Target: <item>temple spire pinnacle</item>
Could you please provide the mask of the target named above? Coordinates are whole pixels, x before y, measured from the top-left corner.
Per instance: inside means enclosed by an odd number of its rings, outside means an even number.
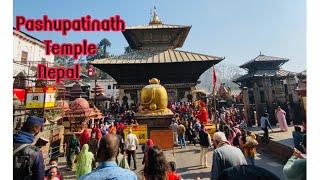
[[[151,25],[152,24],[162,24],[161,20],[160,19],[157,14],[155,5],[152,13],[151,18],[151,19],[149,24]]]

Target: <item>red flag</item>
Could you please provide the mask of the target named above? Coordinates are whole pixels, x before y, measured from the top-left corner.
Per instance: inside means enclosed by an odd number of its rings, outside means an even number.
[[[13,89],[13,93],[18,99],[19,100],[22,102],[25,100],[25,90],[23,89]]]
[[[89,65],[88,68],[87,72],[88,76],[93,77],[95,74],[95,70],[93,66],[94,65]]]
[[[212,66],[213,70],[213,74],[212,81],[213,89],[214,91],[216,87],[216,83],[217,79],[215,69],[213,64],[213,68]]]

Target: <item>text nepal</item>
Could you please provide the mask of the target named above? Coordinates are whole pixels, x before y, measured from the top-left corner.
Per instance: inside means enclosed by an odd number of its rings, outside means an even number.
[[[72,80],[79,80],[80,78],[80,66],[79,64],[75,64],[73,68],[55,67],[48,67],[42,64],[38,64],[37,71],[37,79],[40,80],[56,80],[57,83],[60,83],[59,82],[67,79]]]

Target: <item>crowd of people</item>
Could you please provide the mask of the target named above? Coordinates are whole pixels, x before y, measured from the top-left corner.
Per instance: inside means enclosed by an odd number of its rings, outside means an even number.
[[[204,168],[211,167],[211,179],[239,179],[249,177],[260,177],[260,179],[279,179],[277,176],[263,168],[255,166],[256,149],[259,144],[254,133],[249,131],[241,109],[233,107],[221,109],[213,113],[207,110],[205,102],[195,103],[170,103],[169,107],[175,114],[170,127],[173,131],[175,145],[186,148],[187,144],[200,145],[199,165]],[[89,121],[87,125],[79,135],[73,134],[67,142],[66,160],[68,169],[75,172],[77,179],[139,179],[134,171],[137,167],[136,155],[139,150],[139,141],[137,137],[130,129],[125,139],[124,134],[125,125],[139,125],[133,118],[134,110],[125,108],[121,110],[120,106],[114,105],[105,114],[105,118],[99,122]],[[14,134],[14,175],[18,180],[28,176],[32,179],[64,179],[58,168],[56,159],[50,159],[49,168],[45,171],[42,153],[39,149],[31,144],[35,136],[40,132],[43,125],[43,119],[35,116],[30,116],[21,130]],[[143,155],[143,177],[147,180],[160,180],[165,179],[170,180],[183,179],[176,171],[176,163],[167,161],[164,152],[154,143],[152,139],[148,139],[142,149]],[[288,179],[303,179],[305,175],[306,153],[306,139],[305,130],[297,126],[293,134],[295,148],[292,156],[284,167],[283,172]],[[268,127],[272,129],[268,119],[268,115],[266,112],[260,119],[260,127],[264,132],[263,143],[268,143],[269,139],[268,132]],[[206,125],[211,123],[216,125],[216,132],[211,135]],[[278,108],[275,113],[278,118],[283,120],[284,111]],[[213,158],[212,165],[208,164],[208,154],[213,150]],[[287,124],[279,122],[281,130],[287,131]]]

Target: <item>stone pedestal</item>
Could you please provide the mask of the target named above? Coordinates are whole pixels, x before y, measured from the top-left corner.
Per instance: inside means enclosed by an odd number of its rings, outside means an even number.
[[[162,115],[152,116],[140,115],[136,115],[135,114],[134,119],[136,119],[138,123],[142,125],[142,124],[146,124],[147,126],[148,138],[150,138],[150,132],[153,130],[168,130],[170,129],[170,125],[173,117],[175,116],[173,115]]]
[[[172,119],[175,116],[173,115],[162,115],[152,116],[140,115],[136,115],[135,114],[134,119],[136,119],[139,124],[146,124],[148,128],[148,138],[150,135],[150,131],[155,130],[168,130],[170,126]]]

